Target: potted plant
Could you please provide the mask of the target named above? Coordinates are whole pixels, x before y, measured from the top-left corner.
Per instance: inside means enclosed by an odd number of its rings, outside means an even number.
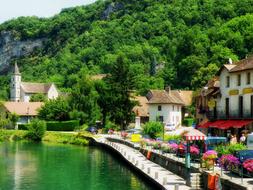
[[[172,153],[176,153],[178,149],[178,144],[174,143],[173,143],[169,144],[169,145],[171,149]]]
[[[202,158],[207,169],[209,169],[213,168],[215,163],[215,159],[217,158],[217,152],[213,150],[208,150],[210,151],[205,152],[202,157]]]
[[[249,159],[243,162],[243,168],[245,168],[248,172],[252,173],[253,171],[253,159]]]
[[[199,158],[200,151],[198,147],[196,145],[192,145],[191,147],[190,145],[190,153],[192,158],[194,159]]]
[[[128,133],[124,131],[121,132],[121,137],[124,139],[126,139],[128,135]]]
[[[169,153],[171,148],[169,145],[170,144],[165,143],[164,142],[161,146],[162,151],[165,153]]]
[[[238,158],[232,155],[233,154],[229,154],[227,155],[223,155],[218,159],[218,163],[220,167],[221,167],[225,170],[233,170],[237,168],[240,163]]]

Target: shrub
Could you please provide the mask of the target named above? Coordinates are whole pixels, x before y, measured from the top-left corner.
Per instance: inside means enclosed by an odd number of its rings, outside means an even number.
[[[60,122],[56,121],[48,122],[46,123],[47,127],[47,130],[50,131],[73,131],[78,128],[79,128],[79,121],[77,120],[73,120],[69,121],[64,121]]]
[[[27,125],[28,129],[28,132],[26,136],[28,138],[35,141],[41,141],[41,140],[43,137],[46,131],[46,122],[41,120],[35,119],[34,121],[33,119],[29,125]]]
[[[143,127],[143,132],[145,135],[149,135],[150,137],[154,139],[155,138],[157,138],[159,134],[163,129],[164,126],[159,122],[147,122]]]
[[[184,126],[192,126],[192,125],[194,122],[194,118],[185,118],[182,123],[183,123]]]
[[[180,135],[166,135],[165,133],[164,138],[164,140],[167,141],[181,141],[182,140],[182,136]]]
[[[234,154],[238,151],[247,149],[246,145],[238,143],[239,144],[220,145],[215,148],[215,149],[217,152],[219,157],[223,155]]]
[[[105,126],[102,130],[102,133],[108,133],[108,132],[111,128],[113,131],[117,131],[121,128],[115,124],[111,122],[107,122]]]
[[[30,124],[18,124],[18,130],[28,130],[28,125]]]

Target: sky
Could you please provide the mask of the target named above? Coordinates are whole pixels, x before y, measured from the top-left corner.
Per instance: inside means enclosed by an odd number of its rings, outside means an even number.
[[[0,0],[0,23],[2,23],[5,21],[22,16],[31,16],[46,17],[50,17],[58,13],[64,8],[72,7],[82,5],[86,5],[94,2],[97,0]]]

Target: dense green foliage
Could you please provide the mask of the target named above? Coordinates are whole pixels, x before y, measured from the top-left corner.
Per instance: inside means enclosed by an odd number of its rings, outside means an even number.
[[[73,120],[69,121],[64,121],[60,122],[54,121],[48,122],[46,123],[47,127],[47,130],[50,131],[74,131],[74,130],[79,128],[79,121],[77,120]]]
[[[243,144],[231,144],[227,145],[220,145],[215,148],[216,152],[217,150],[218,156],[229,154],[235,154],[236,151],[245,150],[247,149],[247,146]]]
[[[117,57],[122,54],[130,65],[131,72],[134,73],[134,88],[144,94],[148,88],[161,88],[168,84],[178,88],[196,88],[204,84],[218,69],[221,64],[226,63],[229,57],[235,60],[243,58],[252,52],[253,4],[252,0],[228,0],[224,1],[216,0],[184,0],[172,1],[162,0],[158,1],[148,0],[139,1],[135,0],[109,0],[100,1],[88,6],[65,9],[58,15],[49,19],[41,19],[34,17],[23,17],[0,24],[0,31],[7,30],[12,31],[15,38],[23,40],[30,39],[47,38],[44,48],[35,52],[30,56],[18,60],[25,80],[46,81],[54,82],[59,86],[67,90],[71,88],[81,68],[88,68],[90,73],[109,73]],[[7,98],[8,81],[5,76],[1,76],[0,85],[5,87],[0,93],[1,98]],[[113,12],[106,15],[105,11],[109,5],[113,6]]]
[[[27,125],[28,132],[27,130],[26,138],[30,139],[31,140],[37,141],[41,141],[46,131],[46,122],[41,120],[35,119],[34,120],[33,119],[29,125]]]
[[[44,102],[48,99],[47,98],[44,94],[35,94],[31,96],[30,101],[31,102]]]
[[[158,122],[147,122],[143,127],[143,134],[145,135],[149,135],[151,139],[152,138],[155,138],[159,136],[159,132],[160,134],[162,130],[163,132],[163,127],[164,127],[162,123]]]
[[[89,142],[88,138],[92,136],[91,134],[82,132],[83,133],[73,134],[65,133],[51,132],[47,132],[43,138],[43,141],[54,143],[75,144],[73,145],[88,145],[89,143]]]
[[[59,98],[47,101],[41,108],[39,111],[38,117],[43,120],[49,121],[53,121],[55,120],[60,121],[64,121],[69,120],[69,115],[68,113],[70,110],[69,104],[67,100],[63,98],[59,97]]]

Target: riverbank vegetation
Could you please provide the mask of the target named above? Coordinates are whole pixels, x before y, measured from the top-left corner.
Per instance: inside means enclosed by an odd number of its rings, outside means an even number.
[[[92,134],[86,132],[74,133],[69,133],[51,132],[47,131],[41,140],[42,142],[59,143],[65,144],[82,145],[88,145],[90,140],[88,139],[93,136],[92,135]],[[34,140],[34,136],[33,135],[31,139],[29,133],[27,130],[2,130],[4,129],[0,130],[0,142],[9,141],[29,141]]]

